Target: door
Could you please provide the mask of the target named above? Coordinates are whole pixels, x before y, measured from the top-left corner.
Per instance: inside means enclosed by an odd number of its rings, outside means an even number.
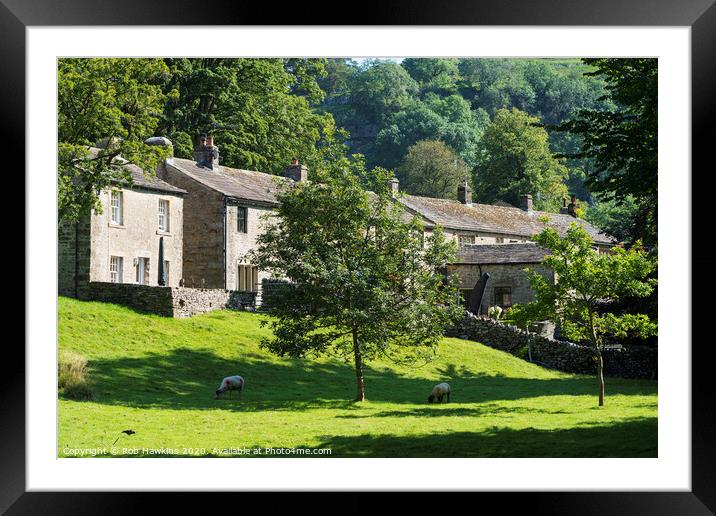
[[[149,284],[149,258],[141,258],[141,257],[137,259],[137,270],[136,279],[138,284],[145,285]]]

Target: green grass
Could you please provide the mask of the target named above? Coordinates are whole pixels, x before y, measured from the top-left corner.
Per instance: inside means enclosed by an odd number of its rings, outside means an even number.
[[[86,357],[95,400],[77,401],[59,396],[59,456],[73,455],[65,449],[109,448],[116,439],[114,455],[133,455],[132,449],[171,449],[176,456],[221,454],[225,448],[331,448],[331,456],[416,457],[655,457],[657,453],[657,387],[654,381],[607,379],[606,406],[598,409],[595,378],[551,371],[474,342],[447,338],[441,342],[437,361],[415,370],[382,362],[371,363],[366,372],[367,402],[354,403],[354,373],[351,365],[334,359],[306,360],[280,359],[259,348],[258,341],[269,332],[258,324],[263,316],[252,313],[221,311],[181,320],[141,314],[120,306],[59,298],[59,348]],[[247,387],[240,399],[213,400],[213,393],[224,375],[244,375]],[[438,381],[449,381],[453,392],[450,404],[428,405],[425,399]],[[119,433],[127,428],[137,432],[132,436]]]

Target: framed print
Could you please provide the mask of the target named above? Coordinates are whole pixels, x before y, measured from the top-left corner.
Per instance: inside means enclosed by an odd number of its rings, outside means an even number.
[[[76,505],[125,513],[138,503],[126,491],[526,491],[540,513],[645,512],[708,514],[716,505],[709,359],[694,330],[707,321],[710,258],[691,240],[707,233],[709,176],[705,158],[713,137],[716,7],[707,1],[616,4],[499,2],[361,9],[354,19],[317,27],[305,9],[290,8],[275,18],[256,5],[157,3],[30,5],[1,0],[0,28],[6,80],[0,82],[3,119],[15,144],[4,162],[25,172],[26,232],[26,348],[4,375],[1,508],[10,514],[72,511]]]

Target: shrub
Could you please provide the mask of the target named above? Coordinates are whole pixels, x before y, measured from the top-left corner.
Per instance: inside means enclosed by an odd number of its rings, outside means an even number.
[[[94,396],[87,366],[87,360],[80,355],[70,352],[61,352],[58,357],[58,388],[63,396],[69,398],[79,400],[93,400]]]
[[[488,315],[491,319],[498,320],[499,320],[502,314],[503,310],[500,306],[495,305],[488,308]]]

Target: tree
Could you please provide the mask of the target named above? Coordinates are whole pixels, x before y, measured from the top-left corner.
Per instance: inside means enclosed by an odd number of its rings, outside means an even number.
[[[612,199],[602,199],[598,196],[595,203],[587,208],[584,219],[589,222],[606,233],[629,245],[634,244],[633,223],[638,213],[639,208],[635,200],[632,196],[627,196],[619,205]]]
[[[480,152],[474,178],[476,195],[479,201],[489,203],[501,200],[517,205],[522,194],[534,195],[536,209],[557,212],[561,203],[568,193],[563,181],[569,175],[566,167],[550,153],[547,130],[538,126],[540,120],[514,108],[510,110],[499,109],[485,130],[479,148]]]
[[[411,194],[438,198],[455,199],[458,186],[471,175],[469,168],[449,146],[439,141],[420,141],[410,147],[405,157],[396,172],[401,184],[401,189]]]
[[[612,109],[581,109],[571,120],[561,125],[556,129],[582,136],[581,150],[571,155],[579,158],[588,157],[594,160],[595,168],[589,171],[587,186],[594,191],[612,197],[617,204],[623,204],[631,195],[640,208],[633,222],[633,238],[642,238],[646,244],[656,244],[658,146],[658,60],[654,58],[584,59],[585,63],[597,68],[585,75],[603,77],[607,84],[608,97],[617,106]]]
[[[58,61],[58,215],[61,220],[77,221],[81,215],[92,209],[100,211],[99,192],[114,182],[121,181],[131,184],[131,176],[117,156],[121,156],[127,162],[136,164],[148,174],[155,174],[156,167],[166,156],[166,150],[161,147],[144,145],[143,141],[154,134],[166,97],[162,91],[162,83],[167,79],[168,69],[160,59],[109,59],[63,58]],[[88,147],[96,145],[101,139],[106,143],[98,153],[91,153]]]
[[[607,253],[599,253],[592,249],[592,240],[584,229],[574,222],[563,239],[554,229],[548,228],[533,238],[537,244],[550,251],[542,263],[555,272],[556,281],[550,281],[534,270],[527,270],[532,288],[535,293],[535,301],[514,312],[521,317],[529,317],[534,320],[549,319],[560,322],[566,337],[578,341],[589,341],[595,356],[599,395],[599,407],[604,405],[605,390],[602,354],[605,336],[625,337],[636,336],[643,338],[656,334],[657,326],[647,315],[624,312],[616,313],[608,311],[605,307],[626,298],[644,298],[650,295],[656,286],[656,279],[651,277],[656,268],[656,260],[646,254],[638,244],[629,250],[617,247]]]
[[[328,160],[321,168],[312,170],[312,181],[283,185],[276,196],[280,203],[272,222],[260,237],[252,259],[259,268],[291,280],[291,286],[271,311],[273,337],[263,341],[261,345],[280,356],[301,357],[332,352],[354,363],[358,402],[365,399],[364,363],[379,356],[404,364],[431,358],[444,328],[457,314],[456,291],[452,280],[447,281],[438,271],[454,258],[455,248],[439,229],[424,240],[423,229],[418,219],[407,220],[399,204],[393,201],[388,187],[389,173],[381,168],[366,172],[362,160]]]
[[[335,123],[331,115],[318,113],[314,107],[324,99],[324,94],[317,81],[325,74],[323,59],[194,58],[166,59],[172,77],[164,85],[165,92],[174,94],[164,110],[158,132],[173,140],[176,157],[191,158],[199,135],[204,132],[213,134],[221,152],[221,162],[227,166],[253,169],[279,174],[292,158],[308,161],[322,142],[323,133]]]

